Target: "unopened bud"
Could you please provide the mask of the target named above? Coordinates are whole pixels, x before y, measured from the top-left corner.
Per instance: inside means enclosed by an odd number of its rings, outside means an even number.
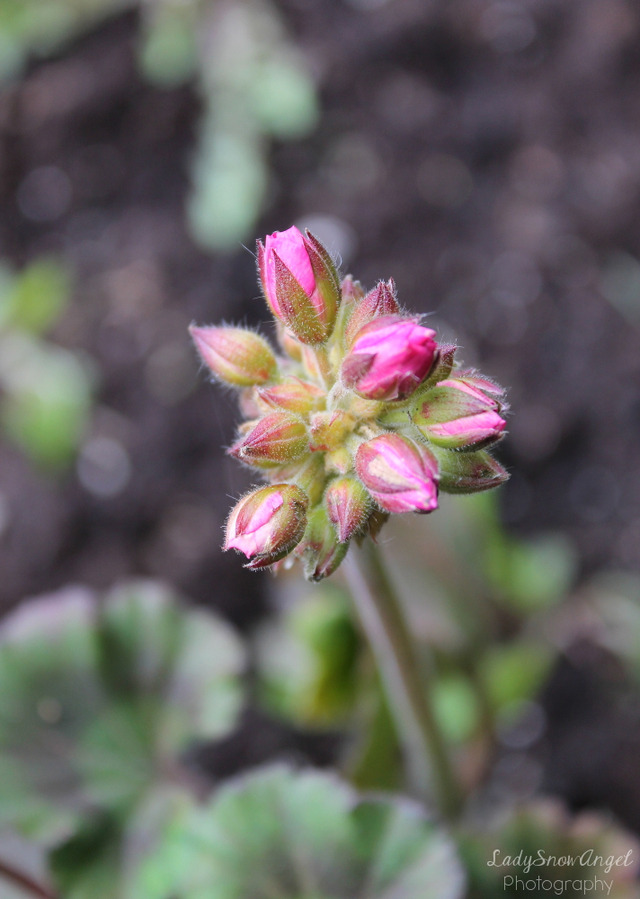
[[[335,527],[340,542],[348,542],[353,536],[362,532],[366,525],[372,506],[370,495],[361,483],[353,477],[342,477],[334,480],[330,483],[325,493],[325,502],[329,518]]]
[[[298,362],[302,360],[302,355],[303,347],[296,337],[288,331],[283,323],[275,318],[277,338],[282,350],[292,359]]]
[[[286,484],[259,488],[243,498],[233,509],[227,523],[224,550],[233,549],[243,553],[250,560],[246,567],[256,569],[268,566],[287,555],[301,540],[306,527],[306,512],[308,500],[304,492],[296,486]]]
[[[359,447],[356,457],[356,469],[358,477],[379,505],[388,512],[397,513],[412,511],[429,512],[437,508],[438,502],[437,496],[438,466],[436,458],[427,448],[397,434],[385,434],[364,443]]]
[[[317,412],[310,419],[310,446],[313,451],[321,451],[330,452],[340,448],[348,435],[353,430],[354,420],[350,414],[342,410],[337,410],[333,412]]]
[[[372,290],[359,302],[354,307],[345,330],[345,342],[347,346],[351,344],[359,331],[365,324],[382,315],[391,315],[398,314],[400,310],[396,297],[396,289],[394,281],[391,279],[387,282],[380,281],[376,287]]]
[[[365,291],[359,281],[353,279],[352,275],[348,275],[343,279],[341,287],[342,303],[345,304],[349,304],[358,302],[363,299],[365,295]]]
[[[437,386],[420,397],[418,407],[412,416],[413,422],[426,437],[434,444],[451,449],[479,448],[494,442],[499,439],[506,425],[505,421],[499,413],[500,404],[481,390],[464,380],[455,378],[442,381]]]
[[[320,242],[308,230],[304,236],[295,226],[283,232],[275,232],[266,238],[264,246],[258,241],[257,248],[259,273],[265,297],[274,315],[290,329],[301,342],[312,345],[324,343],[330,335],[333,329],[340,300],[340,288],[337,272],[329,254]]]
[[[480,374],[474,370],[465,370],[458,373],[456,377],[470,386],[482,391],[487,394],[499,397],[504,396],[506,390],[494,381]]]
[[[338,567],[344,558],[348,549],[348,544],[339,541],[336,531],[328,516],[327,511],[322,507],[317,507],[309,516],[307,527],[303,538],[296,550],[296,555],[303,557],[305,577],[313,583],[331,575]]]
[[[286,412],[274,412],[261,419],[228,450],[229,454],[252,466],[269,468],[281,466],[300,458],[308,450],[308,437],[305,425],[298,417]]]
[[[480,451],[462,453],[443,450],[438,452],[440,475],[440,488],[445,492],[457,494],[467,494],[484,491],[498,486],[508,480],[509,474],[488,452]]]
[[[325,391],[318,386],[295,377],[290,377],[271,387],[257,390],[258,399],[264,403],[267,407],[283,409],[301,415],[305,415],[320,408],[325,400]]]
[[[360,329],[342,366],[343,383],[365,398],[380,400],[398,400],[409,396],[430,372],[437,353],[434,331],[418,324],[416,320],[393,315],[379,317]]]
[[[191,325],[190,332],[201,358],[215,376],[226,383],[241,387],[264,384],[273,378],[277,371],[277,360],[267,341],[254,332],[242,328],[232,327],[199,327]]]

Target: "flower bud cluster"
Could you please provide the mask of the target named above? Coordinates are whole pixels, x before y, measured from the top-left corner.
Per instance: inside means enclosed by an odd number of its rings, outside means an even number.
[[[245,419],[228,453],[257,471],[268,482],[240,500],[227,521],[225,547],[245,554],[248,569],[282,566],[301,558],[307,578],[316,581],[333,573],[346,555],[351,540],[376,535],[390,513],[428,513],[437,508],[439,491],[471,493],[495,487],[507,479],[505,470],[486,449],[505,435],[503,389],[474,371],[457,368],[454,346],[437,344],[435,332],[401,310],[393,281],[381,282],[368,294],[349,275],[341,281],[329,253],[315,237],[294,227],[258,243],[258,268],[264,296],[277,323],[280,352],[276,353],[265,339],[251,331],[234,327],[191,327],[191,333],[200,356],[215,378],[239,390],[240,407]]]

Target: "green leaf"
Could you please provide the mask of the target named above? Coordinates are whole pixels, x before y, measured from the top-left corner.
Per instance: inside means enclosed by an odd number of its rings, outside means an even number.
[[[51,843],[70,837],[97,810],[123,811],[132,807],[151,789],[178,769],[178,756],[192,740],[222,736],[233,726],[241,697],[238,675],[244,662],[240,642],[228,626],[204,612],[182,610],[167,590],[153,583],[134,583],[109,595],[102,604],[89,591],[69,590],[27,603],[5,621],[0,631],[0,824]]]
[[[139,53],[140,63],[146,78],[162,87],[174,87],[183,84],[195,75],[198,64],[198,53],[197,42],[198,24],[195,17],[195,7],[182,3],[174,5],[156,6],[149,8],[147,27]]]
[[[440,677],[435,681],[433,689],[433,699],[437,716],[444,733],[451,741],[460,743],[470,738],[479,724],[479,711],[477,698],[467,678],[461,675],[452,674]]]
[[[504,646],[497,646],[488,650],[481,663],[481,673],[489,696],[494,706],[499,708],[531,698],[538,693],[548,676],[554,657],[554,650],[545,644],[524,640]]]
[[[0,282],[0,325],[40,334],[56,323],[69,301],[71,288],[69,273],[56,259],[42,258],[32,263],[19,274],[8,281],[5,276]]]
[[[0,347],[0,383],[4,391],[0,414],[1,423],[8,434],[34,461],[46,467],[55,468],[70,462],[86,427],[91,405],[91,373],[85,363],[69,351],[17,333],[3,338]]]
[[[175,826],[175,822],[194,806],[194,797],[174,786],[155,789],[136,809],[124,816],[111,814],[99,815],[90,820],[70,839],[50,853],[50,865],[53,878],[60,893],[66,899],[145,899],[153,899],[158,888],[153,865],[140,877],[140,864],[157,855],[159,842],[168,826]]]
[[[449,838],[412,803],[393,799],[361,798],[337,778],[320,772],[296,772],[284,766],[272,766],[226,784],[206,807],[169,833],[166,844],[149,863],[155,866],[159,891],[145,894],[145,899],[166,899],[178,895],[183,899],[341,899],[455,899],[463,895],[464,877]],[[158,867],[164,864],[164,885]]]
[[[522,613],[530,613],[547,608],[562,599],[570,588],[575,576],[576,564],[575,553],[570,543],[560,535],[550,535],[526,542],[512,541],[500,535],[489,542],[486,554],[486,565],[489,578],[499,590],[502,601]]]
[[[290,608],[279,622],[272,621],[262,628],[258,640],[258,659],[265,702],[277,713],[289,717],[298,723],[317,726],[339,724],[352,712],[359,685],[360,638],[354,627],[347,598],[343,592],[328,584],[315,589],[313,594],[306,594]]]

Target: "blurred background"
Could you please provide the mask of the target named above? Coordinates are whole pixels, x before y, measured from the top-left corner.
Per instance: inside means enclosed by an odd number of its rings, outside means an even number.
[[[640,12],[633,0],[446,0],[0,0],[0,610],[8,614],[26,598],[77,583],[103,590],[132,575],[164,580],[197,605],[215,610],[252,639],[276,608],[291,609],[292,595],[321,593],[243,570],[237,556],[220,552],[221,531],[230,505],[252,482],[223,451],[233,438],[235,398],[206,384],[186,332],[190,322],[265,324],[268,317],[257,287],[253,253],[256,237],[297,224],[311,228],[365,286],[393,276],[403,305],[426,313],[442,338],[458,342],[462,358],[509,388],[509,434],[497,454],[513,475],[494,501],[449,497],[433,519],[390,527],[384,548],[407,570],[426,550],[433,567],[413,573],[418,605],[435,571],[443,608],[463,575],[494,603],[493,643],[522,637],[524,652],[487,663],[504,707],[518,700],[518,727],[503,726],[495,789],[548,790],[576,807],[610,807],[631,827],[640,828],[640,744],[638,564],[640,549]],[[341,727],[307,734],[295,713],[291,724],[249,705],[243,728],[227,750],[211,750],[205,762],[221,773],[287,750],[321,763],[335,760]],[[466,740],[474,725],[473,699],[445,665],[442,693],[454,741]],[[415,613],[426,638],[455,649],[457,637],[422,604]],[[508,690],[525,669],[532,674],[520,693]],[[282,712],[283,694],[275,672],[269,683]]]

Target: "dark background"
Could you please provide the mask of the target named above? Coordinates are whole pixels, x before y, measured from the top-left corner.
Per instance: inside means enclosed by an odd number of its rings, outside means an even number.
[[[321,117],[307,139],[269,143],[269,203],[248,242],[273,230],[307,222],[343,256],[343,267],[369,286],[392,275],[407,308],[434,313],[429,323],[464,347],[460,356],[509,387],[510,433],[498,454],[513,474],[500,499],[505,524],[514,535],[559,529],[576,544],[582,577],[600,568],[636,568],[640,554],[640,18],[637,5],[623,0],[496,2],[401,0],[368,6],[336,0],[282,0],[278,4],[318,86]],[[233,436],[234,398],[205,385],[186,334],[189,322],[266,322],[250,251],[216,254],[198,248],[189,234],[184,209],[202,101],[194,86],[159,90],[141,77],[136,60],[139,15],[129,11],[102,23],[46,60],[31,59],[23,76],[5,87],[0,98],[0,242],[2,257],[18,268],[44,253],[61,255],[74,271],[73,304],[51,334],[58,344],[86,353],[97,370],[97,398],[85,442],[105,439],[121,448],[115,462],[85,459],[56,478],[40,470],[8,441],[1,446],[0,609],[7,611],[26,597],[77,582],[104,588],[131,574],[165,578],[198,603],[215,607],[244,629],[263,613],[270,578],[243,572],[236,557],[220,552],[221,531],[229,505],[251,482],[223,453]],[[576,803],[611,801],[636,826],[640,804],[628,796],[628,768],[637,756],[638,721],[608,721],[595,659],[586,673],[561,673],[549,709],[558,709],[553,786]],[[578,715],[580,698],[585,715],[565,729],[569,741],[579,739],[587,766],[577,784],[562,773],[577,758],[563,738],[567,709]],[[600,752],[590,744],[605,728],[610,738]],[[111,475],[120,486],[108,495],[98,485]]]

